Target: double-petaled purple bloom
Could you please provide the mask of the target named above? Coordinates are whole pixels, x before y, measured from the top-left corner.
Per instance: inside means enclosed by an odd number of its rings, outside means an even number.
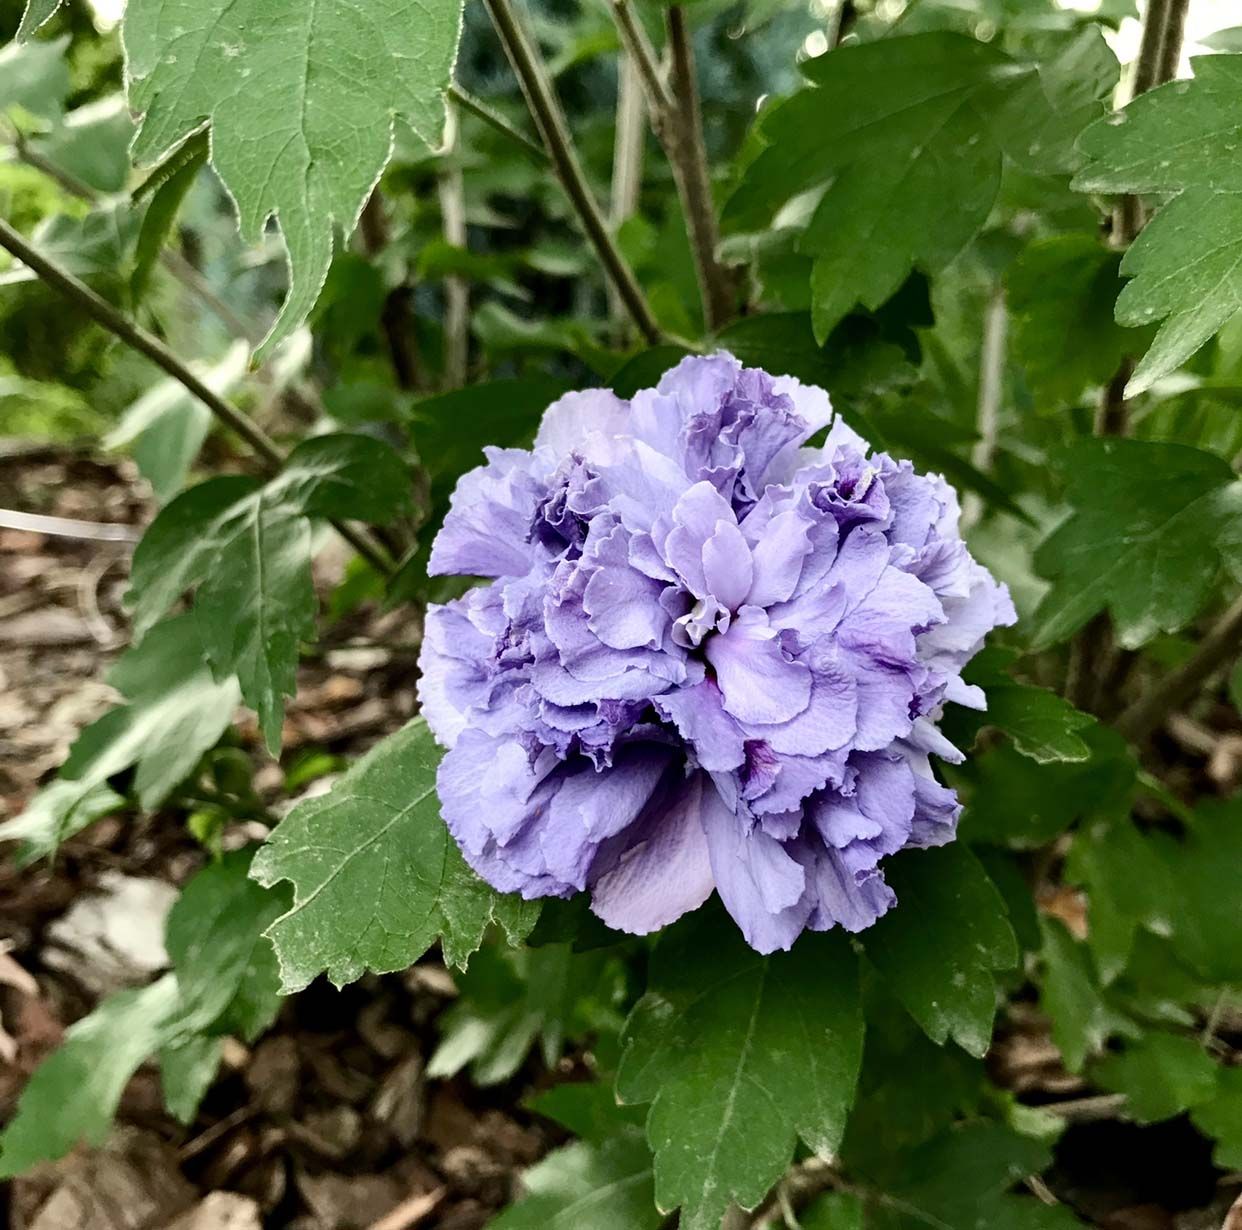
[[[429,610],[422,661],[422,712],[447,751],[437,777],[444,818],[471,866],[494,887],[533,898],[590,891],[595,912],[615,929],[645,934],[700,906],[715,889],[754,949],[788,949],[803,929],[865,929],[894,903],[880,863],[901,848],[938,846],[953,839],[959,809],[954,792],[935,781],[928,756],[962,759],[934,724],[946,700],[982,708],[984,697],[959,674],[992,628],[1016,619],[1008,594],[969,553],[959,534],[957,496],[944,480],[877,453],[833,414],[824,391],[717,356],[687,359],[628,403],[601,389],[570,394],[548,408],[533,450],[487,449],[487,463],[462,478],[431,556],[431,571],[494,578],[458,600]],[[825,426],[825,445],[804,447]]]

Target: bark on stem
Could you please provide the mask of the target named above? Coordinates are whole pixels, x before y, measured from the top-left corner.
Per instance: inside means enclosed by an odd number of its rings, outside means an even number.
[[[469,348],[469,286],[461,276],[450,275],[444,279],[444,313],[443,386],[451,390],[463,387],[467,381]],[[448,161],[439,178],[438,191],[445,242],[454,247],[465,250],[468,242],[464,187],[461,169],[456,160],[459,144],[459,124],[457,111],[451,101],[446,104],[445,144]]]
[[[29,244],[24,237],[7,223],[0,219],[0,246],[23,263],[63,297],[73,302],[120,340],[147,358],[199,400],[222,422],[246,442],[260,460],[265,471],[270,474],[279,471],[285,460],[283,453],[265,432],[214,391],[159,339],[126,317],[89,287]],[[382,573],[391,573],[393,565],[385,550],[360,528],[334,521],[336,528],[357,551]]]
[[[634,274],[616,244],[582,170],[565,117],[546,68],[510,0],[484,0],[487,10],[514,70],[555,171],[618,294],[648,344],[657,345],[664,337]]]
[[[640,68],[633,55],[623,50],[620,58],[610,208],[610,223],[614,231],[636,212],[641,192],[646,118],[645,94]],[[618,342],[624,343],[628,318],[614,286],[608,285],[610,316]]]
[[[662,146],[672,170],[686,222],[707,328],[715,332],[734,315],[736,290],[733,275],[718,259],[719,233],[712,197],[692,43],[682,6],[671,5],[665,13],[669,67],[667,81],[644,30],[626,0],[613,0],[614,15],[624,47],[639,69],[648,98],[648,111],[653,129]]]

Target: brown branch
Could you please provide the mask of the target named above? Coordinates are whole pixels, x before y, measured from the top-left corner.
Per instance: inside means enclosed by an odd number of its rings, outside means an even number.
[[[1209,679],[1233,660],[1242,649],[1242,595],[1229,607],[1198,644],[1190,657],[1178,667],[1164,675],[1157,684],[1123,713],[1117,723],[1118,731],[1134,743],[1141,742],[1157,729],[1167,716],[1192,699]]]
[[[618,248],[587,182],[569,131],[568,124],[546,68],[510,0],[484,0],[487,10],[517,77],[553,167],[609,277],[647,344],[656,345],[665,339],[633,271]]]
[[[130,320],[83,282],[29,244],[21,234],[0,219],[0,246],[23,263],[63,297],[75,304],[120,340],[147,358],[205,405],[209,411],[247,443],[269,474],[278,472],[285,460],[283,453],[264,431],[213,390],[158,338]],[[392,573],[393,564],[386,551],[361,528],[334,521],[337,530],[374,567],[383,574]]]
[[[666,29],[669,59],[668,81],[658,67],[652,47],[628,0],[613,0],[613,10],[621,39],[638,68],[647,92],[650,123],[662,146],[672,170],[686,222],[707,329],[714,332],[730,320],[736,309],[736,285],[732,272],[718,260],[719,235],[702,126],[702,117],[691,38],[683,8],[675,3],[666,10]]]
[[[444,279],[443,368],[443,387],[449,390],[461,388],[466,384],[468,375],[470,313],[469,284],[460,275],[449,275]],[[456,158],[460,147],[458,113],[450,101],[446,105],[445,162],[439,175],[438,190],[444,240],[454,247],[465,250],[468,240],[463,175]]]

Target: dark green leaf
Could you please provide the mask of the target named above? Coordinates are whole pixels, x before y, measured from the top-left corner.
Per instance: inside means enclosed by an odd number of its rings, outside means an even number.
[[[649,989],[627,1022],[617,1090],[623,1102],[653,1102],[646,1131],[655,1152],[657,1202],[664,1211],[680,1206],[682,1230],[716,1230],[731,1201],[753,1208],[788,1165],[799,1135],[816,1153],[830,1154],[839,1146],[861,1059],[862,1028],[855,959],[841,934],[804,935],[790,953],[763,957],[746,946],[732,925],[708,908],[664,933],[654,955]]]
[[[1192,1113],[1192,1119],[1198,1128],[1216,1141],[1214,1160],[1221,1169],[1235,1172],[1242,1169],[1242,1067],[1222,1068],[1218,1073],[1218,1088],[1214,1097],[1195,1108]]]
[[[1054,584],[1036,612],[1035,646],[1046,647],[1070,636],[1101,610],[1110,610],[1121,646],[1138,647],[1161,631],[1174,632],[1196,617],[1211,596],[1222,566],[1239,567],[1238,541],[1242,536],[1242,485],[1226,462],[1208,453],[1180,445],[1121,440],[1081,441],[1066,457],[1067,497],[1074,513],[1040,545],[1036,565]]]
[[[951,1037],[972,1055],[982,1056],[989,1047],[997,996],[993,971],[1012,967],[1018,959],[1017,945],[1002,898],[974,856],[959,842],[939,849],[915,852],[889,862],[885,874],[897,897],[897,904],[862,936],[867,954],[880,971],[891,990],[934,1041],[941,1044]]]
[[[172,234],[178,214],[186,196],[207,160],[208,148],[205,136],[200,135],[182,145],[169,165],[158,174],[153,174],[142,188],[151,191],[151,202],[145,213],[136,248],[135,266],[131,278],[131,294],[136,303],[144,298],[153,272],[165,245]]]
[[[1115,1055],[1109,1056],[1093,1068],[1094,1079],[1106,1089],[1126,1094],[1126,1114],[1141,1123],[1150,1123],[1170,1118],[1210,1100],[1217,1089],[1217,1068],[1197,1039],[1150,1031]]]
[[[163,1046],[159,1053],[161,1085],[165,1104],[170,1113],[183,1124],[191,1124],[195,1118],[202,1100],[218,1072],[224,1040],[223,1036],[192,1035],[177,1043]]]

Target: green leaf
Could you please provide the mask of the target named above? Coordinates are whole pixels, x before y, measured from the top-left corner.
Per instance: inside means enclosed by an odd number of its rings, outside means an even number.
[[[859,1197],[843,1193],[832,1193],[815,1201],[799,1218],[800,1230],[864,1230],[864,1205]]]
[[[1041,846],[1069,828],[1083,816],[1126,802],[1135,776],[1135,765],[1123,741],[1109,728],[1096,724],[1085,728],[1083,737],[1092,752],[1089,761],[1036,762],[1018,752],[1013,746],[1000,744],[977,753],[953,775],[967,780],[971,786],[959,833],[969,841],[990,843],[1026,849]]]
[[[38,794],[24,813],[0,826],[0,839],[20,839],[25,842],[24,859],[51,854],[64,839],[121,802],[107,786],[109,777],[133,769],[133,789],[143,810],[156,809],[191,772],[202,755],[214,746],[230,723],[241,696],[231,676],[217,682],[205,666],[192,619],[180,615],[154,628],[138,647],[128,650],[109,675],[109,681],[127,699],[81,732],[54,784]]]
[[[1126,253],[1120,271],[1133,279],[1117,301],[1117,321],[1126,326],[1162,322],[1152,345],[1132,375],[1125,393],[1133,397],[1179,366],[1204,344],[1242,305],[1242,171],[1234,154],[1242,134],[1242,118],[1235,103],[1242,90],[1242,60],[1229,54],[1196,58],[1194,80],[1173,82],[1139,96],[1122,111],[1093,124],[1080,138],[1080,147],[1090,161],[1073,182],[1083,192],[1156,194],[1168,198]]]
[[[1106,1089],[1127,1095],[1127,1115],[1141,1123],[1151,1123],[1171,1118],[1212,1099],[1217,1087],[1217,1067],[1196,1039],[1152,1031],[1097,1064],[1093,1070],[1094,1079]]]
[[[117,272],[126,264],[140,225],[140,216],[120,202],[110,202],[92,210],[84,216],[57,214],[43,220],[32,233],[32,242],[42,255],[84,280],[104,279],[106,286],[116,279]],[[0,277],[0,286],[15,285],[38,280],[34,271],[16,260]]]
[[[527,1195],[487,1223],[488,1230],[637,1230],[657,1230],[664,1220],[655,1207],[653,1194],[652,1161],[639,1129],[623,1126],[614,1138],[602,1143],[577,1142],[557,1149],[524,1173],[522,1181]]]
[[[855,958],[842,934],[804,935],[791,952],[764,957],[751,950],[714,908],[701,911],[662,934],[653,956],[649,988],[627,1022],[617,1092],[623,1103],[652,1101],[646,1133],[655,1151],[657,1204],[667,1212],[680,1205],[682,1230],[716,1230],[731,1202],[754,1208],[789,1164],[798,1136],[816,1153],[831,1154],[839,1145],[858,1074],[863,1033]]]
[[[1010,1194],[1018,1182],[1045,1169],[1051,1160],[1045,1145],[997,1123],[979,1121],[952,1129],[910,1153],[890,1157],[878,1173],[865,1176],[878,1188],[879,1196],[868,1209],[867,1230],[977,1230],[980,1226],[1009,1230],[1071,1230],[1082,1225],[1064,1206],[1047,1207],[1034,1197]]]
[[[131,294],[136,303],[144,298],[157,262],[174,229],[176,218],[187,195],[208,157],[208,145],[206,137],[191,137],[142,186],[141,191],[134,194],[135,201],[151,192],[151,202],[145,213],[137,242],[135,266],[131,278]]]
[[[1242,535],[1242,485],[1228,464],[1214,455],[1181,445],[1121,440],[1094,440],[1081,442],[1066,454],[1067,498],[1074,512],[1038,547],[1036,565],[1054,583],[1036,611],[1035,648],[1043,648],[1069,637],[1098,612],[1109,609],[1122,647],[1137,648],[1160,632],[1175,632],[1197,616],[1213,593],[1222,565],[1239,568],[1238,540]]]
[[[104,438],[103,445],[108,449],[129,448],[142,474],[151,485],[159,502],[167,502],[183,487],[186,475],[198,454],[212,422],[210,411],[179,382],[169,379],[156,384],[126,410],[117,426]],[[205,384],[219,394],[227,396],[243,378],[248,367],[249,346],[244,342],[236,342],[218,363],[198,373]]]
[[[1064,41],[1064,45],[1012,91],[993,116],[994,134],[1011,160],[1025,170],[1044,175],[1070,173],[1080,166],[1084,158],[1074,145],[1085,127],[1103,114],[1118,82],[1119,66],[1098,25],[1089,24]]]
[[[195,1119],[200,1104],[218,1072],[224,1040],[223,1036],[193,1035],[174,1045],[164,1045],[159,1052],[161,1084],[165,1105],[169,1112],[182,1123],[188,1125]]]
[[[311,576],[311,517],[347,517],[384,523],[406,508],[410,499],[405,465],[393,450],[378,440],[358,435],[334,434],[314,437],[295,448],[280,475],[265,485],[244,477],[214,478],[178,496],[158,515],[135,551],[129,600],[134,613],[135,634],[141,636],[189,587],[198,586],[193,614],[206,654],[218,678],[236,674],[245,702],[257,711],[269,749],[279,747],[285,697],[294,691],[299,644],[313,635],[316,602]]]
[[[305,320],[319,295],[332,260],[334,225],[352,232],[364,204],[392,155],[395,122],[399,117],[432,148],[441,142],[445,93],[461,29],[462,0],[436,0],[413,6],[401,0],[355,0],[347,4],[290,5],[284,0],[130,0],[124,17],[124,40],[131,107],[144,114],[133,152],[139,163],[154,163],[207,122],[211,125],[211,161],[236,203],[243,239],[257,244],[270,217],[278,217],[288,254],[291,286],[281,314],[256,354],[261,358]]]
[[[1014,323],[1012,352],[1025,371],[1040,410],[1054,409],[1077,400],[1089,387],[1105,385],[1118,369],[1124,357],[1146,345],[1142,332],[1120,328],[1113,320],[1113,306],[1121,286],[1119,273],[1120,253],[1106,247],[1097,237],[1080,232],[1040,239],[1030,243],[1006,272],[1006,289]]]
[[[1191,1116],[1197,1128],[1216,1141],[1214,1159],[1217,1166],[1226,1171],[1242,1171],[1242,1067],[1221,1068],[1218,1072],[1218,1088],[1214,1097],[1196,1107]]]
[[[70,91],[70,73],[64,54],[70,38],[66,35],[54,40],[38,42],[14,42],[0,48],[0,115],[15,107],[48,124],[60,121],[65,99]]]
[[[0,1137],[0,1179],[14,1178],[41,1161],[62,1158],[81,1141],[97,1146],[104,1140],[125,1087],[133,1073],[161,1044],[165,1020],[177,1001],[176,977],[168,976],[145,988],[123,991],[108,997],[89,1015],[70,1027],[61,1046],[40,1065],[21,1094],[16,1113]]]
[[[235,1033],[248,1043],[271,1026],[282,1002],[275,952],[263,933],[292,904],[287,886],[265,889],[249,877],[254,847],[228,853],[191,878],[168,916],[165,943],[178,977],[180,991],[178,1011],[172,1027],[185,1034]]]
[[[774,109],[760,124],[768,146],[748,167],[726,211],[726,221],[755,230],[769,221],[776,208],[797,194],[831,180],[802,239],[802,250],[816,257],[812,278],[812,315],[816,340],[822,341],[857,302],[874,309],[889,298],[915,266],[934,272],[949,262],[983,226],[999,188],[1002,160],[987,114],[1011,62],[993,47],[959,35],[935,32],[844,47],[802,66],[817,88],[802,91]]]
[[[1041,920],[1044,937],[1044,981],[1041,990],[1041,1004],[1052,1021],[1052,1037],[1071,1072],[1080,1072],[1087,1058],[1101,1051],[1106,1041],[1115,1034],[1135,1037],[1134,1025],[1112,1007],[1101,988],[1090,949],[1073,938],[1063,924],[1045,917]]]
[[[61,0],[27,0],[26,4],[16,37],[18,41],[24,41],[29,39],[56,14],[60,7]]]
[[[517,898],[501,898],[470,871],[440,817],[435,790],[435,771],[441,754],[424,722],[419,718],[378,745],[347,772],[328,794],[300,804],[281,822],[255,858],[251,875],[267,887],[286,879],[293,884],[294,905],[265,932],[274,942],[285,992],[301,990],[321,971],[338,987],[359,977],[364,971],[391,972],[409,967],[439,938],[447,962],[461,967],[479,946],[490,922],[499,922],[514,943],[533,927],[538,908]]]
[[[897,897],[897,904],[862,936],[866,952],[892,991],[934,1042],[943,1043],[951,1037],[972,1055],[982,1056],[989,1047],[997,999],[994,971],[1010,968],[1017,963],[1018,951],[1003,899],[977,860],[964,845],[957,843],[938,849],[913,852],[886,865],[886,877]]]
[[[125,188],[130,172],[129,146],[133,136],[134,126],[128,112],[123,94],[119,91],[79,107],[64,117],[64,122],[50,133],[32,140],[31,145],[59,168],[100,193],[109,194],[121,192]]]

